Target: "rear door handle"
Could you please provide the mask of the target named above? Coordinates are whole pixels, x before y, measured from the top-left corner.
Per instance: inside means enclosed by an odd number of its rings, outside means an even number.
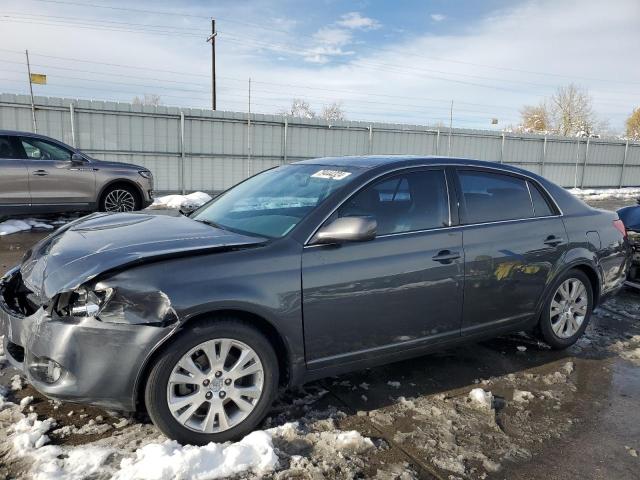
[[[449,250],[443,250],[431,258],[438,262],[445,263],[449,263],[452,261],[460,258],[459,252],[453,252]]]
[[[48,175],[48,172],[44,170],[37,170],[33,172],[33,175],[38,176],[44,176]]]
[[[546,245],[551,246],[557,246],[565,243],[565,241],[563,238],[554,236],[555,235],[549,235],[543,243]]]

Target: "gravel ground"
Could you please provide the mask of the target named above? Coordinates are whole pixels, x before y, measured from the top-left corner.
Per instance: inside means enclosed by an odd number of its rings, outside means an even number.
[[[313,479],[374,478],[384,479],[585,478],[612,479],[638,478],[640,443],[640,294],[629,289],[596,310],[585,336],[574,346],[563,352],[552,351],[533,338],[521,333],[385,366],[318,381],[284,393],[263,424],[270,445],[262,446],[261,454],[276,454],[266,469],[229,472],[233,478]],[[131,416],[79,405],[51,402],[26,385],[6,363],[0,365],[0,382],[7,405],[0,400],[0,478],[191,478],[194,465],[202,465],[202,451],[175,450],[174,456],[144,457],[154,450],[172,448],[144,415]],[[45,233],[33,231],[0,238],[0,270],[10,267]],[[614,209],[629,201],[599,200],[594,207]],[[44,433],[49,439],[48,446],[35,448]],[[148,459],[169,458],[171,463],[158,465]],[[205,452],[210,459],[220,452]]]

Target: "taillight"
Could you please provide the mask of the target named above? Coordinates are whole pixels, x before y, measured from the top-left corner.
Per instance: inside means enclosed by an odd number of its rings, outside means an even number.
[[[613,225],[626,239],[627,235],[627,232],[624,223],[619,219],[613,221]]]

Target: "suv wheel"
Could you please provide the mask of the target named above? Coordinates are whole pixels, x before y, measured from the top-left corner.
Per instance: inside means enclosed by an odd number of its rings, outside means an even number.
[[[110,187],[103,193],[99,207],[100,211],[109,212],[129,212],[139,210],[141,207],[141,203],[138,192],[132,187],[125,185],[115,185],[117,186]]]
[[[278,360],[270,343],[259,331],[233,318],[199,325],[186,331],[159,356],[149,375],[145,391],[145,401],[149,415],[154,423],[165,435],[184,444],[202,445],[211,442],[224,442],[238,439],[251,432],[264,417],[274,398],[278,384]]]
[[[546,302],[540,319],[539,330],[543,340],[556,350],[566,348],[575,343],[584,332],[589,322],[593,306],[593,294],[590,279],[580,270],[571,270],[558,278],[553,286],[552,293]]]

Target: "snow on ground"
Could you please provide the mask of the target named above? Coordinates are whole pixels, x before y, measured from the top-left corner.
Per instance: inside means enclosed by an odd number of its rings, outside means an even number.
[[[50,230],[55,227],[45,221],[32,218],[26,218],[24,219],[13,219],[0,222],[0,236],[8,235],[22,231],[27,231],[33,229],[33,228]]]
[[[185,195],[170,195],[154,198],[153,204],[147,208],[154,209],[162,209],[166,208],[175,209],[182,209],[190,211],[199,207],[213,198],[206,193],[198,191]]]
[[[628,199],[640,197],[640,188],[632,187],[624,187],[622,188],[593,188],[589,189],[583,188],[575,188],[569,189],[569,192],[585,200],[600,200],[610,198],[619,198]]]
[[[221,478],[248,471],[257,474],[272,471],[279,461],[273,447],[271,434],[264,431],[254,431],[236,443],[220,444],[211,443],[201,447],[187,445],[183,446],[174,441],[149,444],[136,451],[135,457],[123,459],[114,478],[120,480],[140,479],[167,480],[179,478],[198,480]]]
[[[119,429],[113,424],[109,430],[111,435],[78,445],[51,445],[52,438],[61,439],[71,435],[99,433],[95,419],[90,420],[80,428],[56,428],[56,421],[51,418],[39,420],[36,413],[22,414],[20,405],[6,401],[0,394],[0,458],[23,469],[17,476],[38,480],[77,480],[89,478],[93,480],[151,480],[239,478],[251,478],[269,476],[274,479],[297,478],[334,478],[356,477],[366,464],[364,455],[379,450],[373,441],[354,430],[342,430],[337,427],[337,421],[346,415],[336,410],[314,411],[294,422],[289,421],[268,429],[254,431],[239,441],[201,446],[181,445],[162,436],[152,425],[132,422]],[[307,396],[317,400],[324,395],[322,389]],[[298,403],[306,410],[310,409],[305,401]],[[10,392],[6,389],[0,392],[5,395]]]

